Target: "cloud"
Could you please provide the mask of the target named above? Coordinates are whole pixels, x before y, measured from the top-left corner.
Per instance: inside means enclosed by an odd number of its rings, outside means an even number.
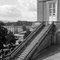
[[[2,5],[4,6],[0,6],[0,16],[7,17],[19,17],[20,14],[19,13],[20,11],[15,7],[17,6],[7,5]]]
[[[27,0],[17,0],[16,5],[9,5],[7,4],[0,6],[0,19],[5,19],[9,21],[10,20],[14,21],[21,20],[25,20],[30,21],[35,20],[36,22],[37,18],[37,14],[36,9],[37,11],[37,5],[36,7],[37,3],[36,5],[36,0],[29,0],[31,1]]]
[[[36,21],[37,19],[37,0],[29,0],[31,1],[27,0],[18,0],[18,5],[17,5],[19,9],[20,7],[21,15],[22,13],[21,19],[24,20]]]
[[[17,1],[18,0],[0,0],[0,5],[7,5],[5,4],[10,5],[15,5]]]
[[[37,0],[29,0],[31,1],[27,0],[18,0],[18,4],[22,10],[23,9],[30,11],[30,10],[33,11],[33,10],[36,11],[37,9]]]

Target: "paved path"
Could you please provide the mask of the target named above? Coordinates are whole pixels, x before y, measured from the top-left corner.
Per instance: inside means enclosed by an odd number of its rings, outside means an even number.
[[[46,49],[40,54],[39,54],[35,60],[60,60],[60,45],[56,45],[52,46]]]

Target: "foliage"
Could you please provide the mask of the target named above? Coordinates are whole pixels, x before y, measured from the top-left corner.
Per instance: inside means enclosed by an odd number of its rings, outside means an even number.
[[[10,31],[6,36],[7,44],[10,44],[8,43],[12,44],[11,43],[14,44],[15,44],[17,39],[15,38],[14,34]]]
[[[6,38],[5,37],[7,34],[8,30],[0,25],[0,44],[5,44],[6,42]]]
[[[4,45],[8,44],[12,44],[10,43],[15,44],[16,40],[14,34],[11,32],[8,33],[8,30],[2,26],[0,24],[0,49],[4,47],[3,45],[6,44]]]
[[[24,35],[24,39],[32,32],[28,29],[27,29],[25,34]]]
[[[4,50],[4,45],[9,44],[10,44],[9,47],[9,49],[12,48],[13,44],[15,44],[16,40],[14,34],[11,32],[9,32],[9,34],[7,29],[3,27],[3,24],[0,24],[0,49],[2,50],[1,54],[2,52],[2,59],[4,55],[4,51],[3,48]]]
[[[23,31],[26,31],[27,29],[25,25],[22,26]]]
[[[5,25],[5,23],[1,21],[0,20],[0,25],[3,25],[1,26]]]
[[[9,22],[4,24],[6,25],[10,26],[8,25],[20,26],[24,25],[29,26],[33,25],[32,24],[32,22],[24,21],[19,21],[15,22]]]

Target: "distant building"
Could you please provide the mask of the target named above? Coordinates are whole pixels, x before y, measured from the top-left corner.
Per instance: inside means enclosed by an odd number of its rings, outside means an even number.
[[[17,33],[21,33],[19,32],[23,31],[22,26],[3,26],[9,30],[7,31],[10,31],[14,33],[14,34]]]

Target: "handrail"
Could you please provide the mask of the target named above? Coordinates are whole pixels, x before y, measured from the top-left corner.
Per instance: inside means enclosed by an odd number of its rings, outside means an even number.
[[[12,51],[8,56],[10,56],[19,48],[23,46],[27,43],[29,39],[31,39],[32,36],[36,34],[35,33],[45,24],[43,23],[39,25],[35,30],[36,31],[32,31],[34,32],[30,33],[28,37],[27,36],[24,42],[23,42]]]
[[[44,41],[44,39],[49,33],[53,27],[53,24],[55,23],[52,23],[44,34],[40,39],[38,43],[36,43],[36,44],[33,48],[28,54],[25,58],[24,60],[28,60],[31,55],[32,55],[34,50],[38,48],[37,47]],[[28,57],[28,58],[27,59],[27,57]]]

